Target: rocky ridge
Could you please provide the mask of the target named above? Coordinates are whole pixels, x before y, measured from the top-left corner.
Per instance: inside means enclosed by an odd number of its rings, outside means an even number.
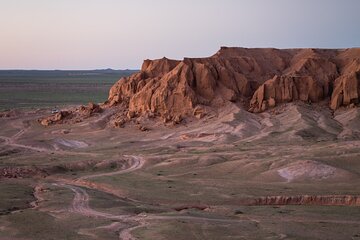
[[[186,58],[181,61],[172,60],[165,58],[153,61],[145,60],[140,72],[129,77],[121,79],[111,88],[107,104],[111,106],[123,103],[128,109],[130,117],[151,113],[158,115],[165,119],[180,119],[186,116],[204,114],[206,106],[220,107],[227,102],[237,102],[252,112],[262,112],[281,103],[300,100],[305,102],[314,103],[329,99],[329,105],[334,111],[342,106],[356,105],[359,101],[360,49],[344,49],[340,50],[322,49],[254,49],[222,47],[215,55],[207,58]]]

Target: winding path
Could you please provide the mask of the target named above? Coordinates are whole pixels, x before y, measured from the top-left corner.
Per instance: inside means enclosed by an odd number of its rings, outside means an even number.
[[[130,155],[124,155],[124,157],[128,159],[128,161],[127,168],[112,172],[106,173],[102,173],[85,176],[79,178],[79,180],[82,180],[95,178],[107,176],[111,176],[116,175],[123,174],[135,171],[143,167],[145,161],[143,157]]]
[[[65,184],[53,184],[58,186],[67,188],[73,191],[75,195],[71,205],[71,211],[85,216],[92,217],[98,217],[110,219],[115,220],[124,220],[129,217],[131,216],[129,215],[115,215],[98,211],[94,210],[95,209],[90,208],[89,203],[90,198],[86,190],[79,187]]]
[[[6,145],[14,147],[26,149],[38,152],[52,153],[55,151],[58,153],[67,154],[92,156],[96,156],[99,155],[94,153],[78,152],[72,152],[63,150],[55,149],[56,150],[52,149],[38,147],[22,144],[15,142],[23,135],[24,135],[29,127],[30,126],[25,126],[25,129],[22,129],[12,136],[11,137],[1,136],[0,137],[4,142],[3,144]]]
[[[54,183],[55,186],[62,187],[69,189],[74,192],[74,197],[71,206],[70,211],[86,216],[91,217],[102,218],[121,221],[117,225],[117,229],[124,228],[124,225],[136,225],[137,228],[143,225],[141,223],[139,226],[139,217],[131,215],[116,215],[108,213],[102,212],[92,209],[89,205],[90,198],[88,194],[85,189],[76,185],[77,181],[82,181],[87,180],[93,178],[123,174],[135,171],[143,167],[145,160],[144,158],[139,156],[125,155],[124,157],[128,158],[128,163],[125,168],[114,172],[106,173],[95,174],[82,177],[74,181],[74,185],[68,182],[64,182]],[[127,240],[134,239],[130,233],[130,229],[134,229],[131,227],[120,232],[119,238]]]
[[[30,146],[16,143],[15,141],[19,138],[26,132],[27,128],[26,128],[18,131],[17,133],[10,137],[0,136],[0,140],[1,139],[5,141],[5,145],[7,145],[15,147],[23,148],[32,150],[40,152],[46,152],[47,150],[47,149]]]
[[[90,208],[89,203],[90,198],[88,194],[84,188],[74,185],[69,184],[71,183],[54,183],[53,185],[67,188],[74,192],[75,195],[72,204],[71,211],[87,216],[99,217],[111,219],[123,220],[130,217],[129,215],[119,215],[121,216],[101,212],[94,210]],[[143,157],[135,156],[129,156],[125,155],[124,157],[129,158],[129,163],[128,168],[122,169],[118,171],[107,173],[95,174],[82,177],[74,181],[76,182],[81,180],[95,178],[99,177],[116,175],[128,173],[140,169],[144,165],[145,161]]]
[[[119,232],[119,239],[126,240],[131,240],[135,239],[131,233],[134,230],[148,225],[152,221],[157,220],[161,221],[168,220],[189,220],[197,222],[210,222],[232,224],[236,224],[246,222],[252,222],[256,224],[260,221],[273,221],[273,219],[261,217],[251,219],[251,218],[238,219],[224,218],[213,218],[197,216],[192,216],[176,215],[168,216],[151,214],[143,215],[116,215],[92,209],[89,204],[90,199],[89,195],[86,191],[86,188],[76,185],[76,181],[74,181],[73,185],[68,182],[53,183],[55,185],[69,189],[74,192],[74,197],[71,206],[70,211],[89,217],[101,218],[113,220],[117,221],[108,226],[100,227],[101,228],[109,228]],[[135,171],[143,167],[145,161],[143,157],[130,155],[132,156],[125,156],[128,160],[128,164],[121,170],[109,173],[103,173],[90,175],[79,178],[78,181],[87,180],[93,178],[116,175],[123,174]],[[357,224],[360,222],[356,221],[325,220],[315,219],[310,221],[316,222],[323,221],[334,223]],[[309,222],[309,219],[289,218],[287,220],[301,223],[304,222]],[[103,190],[99,189],[97,190],[101,191]]]
[[[74,192],[74,197],[71,206],[70,211],[89,217],[98,217],[108,219],[121,221],[116,225],[119,229],[124,227],[124,225],[130,225],[131,227],[126,228],[119,232],[119,239],[128,240],[135,239],[131,234],[132,231],[140,227],[147,225],[147,222],[151,220],[182,220],[205,221],[210,221],[224,223],[236,223],[243,222],[249,220],[228,219],[216,218],[212,218],[189,216],[169,216],[147,215],[116,215],[108,213],[102,212],[92,209],[89,205],[90,198],[88,194],[84,188],[68,183],[58,183],[54,183],[53,185],[69,189]],[[93,178],[116,175],[123,174],[135,171],[143,167],[145,161],[143,157],[137,156],[127,156],[123,156],[128,158],[129,164],[127,168],[117,171],[109,173],[103,173],[84,176],[75,181],[74,184],[76,184],[76,181],[87,180]]]

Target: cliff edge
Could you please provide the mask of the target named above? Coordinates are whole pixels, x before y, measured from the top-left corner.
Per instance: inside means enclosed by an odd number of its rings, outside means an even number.
[[[337,50],[333,49],[272,49],[268,48],[260,49],[234,48],[222,47],[215,55],[205,58],[185,58],[181,61],[167,59],[145,60],[140,72],[129,77],[120,79],[111,89],[106,106],[111,106],[122,104],[128,108],[128,116],[133,117],[145,114],[154,114],[168,120],[177,120],[190,115],[195,115],[199,117],[205,112],[204,108],[209,107],[219,108],[227,102],[235,102],[240,104],[251,112],[262,112],[281,103],[299,100],[314,103],[327,99],[331,108],[335,110],[342,106],[355,105],[359,103],[360,53],[359,48]]]

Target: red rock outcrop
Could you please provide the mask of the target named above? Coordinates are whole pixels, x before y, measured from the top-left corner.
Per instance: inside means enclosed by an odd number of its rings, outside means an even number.
[[[76,123],[81,122],[84,118],[88,118],[97,113],[101,113],[103,109],[98,105],[91,102],[86,106],[80,106],[79,108],[65,111],[61,111],[50,116],[38,119],[39,123],[44,126],[48,126],[59,123]]]
[[[331,97],[331,107],[335,109],[357,102],[359,98],[358,84],[360,65],[360,49],[333,50],[313,49],[254,49],[222,47],[215,55],[205,58],[186,58],[182,61],[170,60],[166,58],[155,60],[145,60],[140,72],[129,77],[120,79],[111,89],[107,103],[108,106],[123,104],[128,110],[127,116],[131,118],[141,115],[151,113],[157,116],[161,116],[165,122],[196,114],[199,118],[206,115],[203,109],[207,106],[219,108],[229,101],[241,103],[245,107],[254,112],[261,112],[280,103],[298,100],[313,102],[318,102]]]
[[[342,106],[347,106],[351,104],[358,104],[360,95],[360,83],[359,85],[360,77],[360,49],[353,49],[352,51],[348,50],[343,52],[341,55],[341,60],[339,60],[339,64],[341,68],[341,76],[335,80],[334,85],[334,90],[331,97],[331,101],[330,106],[334,110]]]
[[[95,113],[100,113],[102,110],[100,106],[91,102],[87,105],[89,106],[80,106],[79,110],[78,111],[81,115],[85,116],[89,116],[88,117]]]
[[[359,102],[360,90],[359,78],[357,73],[354,73],[350,74],[344,75],[336,79],[336,80],[334,84],[335,88],[332,94],[330,107],[334,110],[340,107],[341,106],[346,106],[352,104],[358,104]]]
[[[348,195],[299,195],[297,196],[269,196],[252,199],[246,199],[241,201],[241,205],[315,205],[338,206],[360,206],[360,196]]]
[[[270,107],[275,107],[277,103],[285,102],[289,102],[297,100],[316,102],[318,102],[323,99],[328,94],[327,85],[316,81],[312,76],[300,77],[280,76],[276,76],[272,79],[267,81],[262,85],[258,89],[255,93],[250,103],[250,111],[255,112],[259,112],[264,111]]]
[[[45,170],[34,167],[35,168],[31,168],[13,167],[2,167],[4,168],[0,168],[0,179],[3,178],[27,178],[35,176],[39,176],[44,177],[48,175],[48,174]]]
[[[71,112],[65,111],[61,111],[51,116],[43,118],[38,119],[38,121],[41,125],[46,126],[53,125],[51,124],[57,123],[63,120],[71,115]]]
[[[322,55],[320,50],[316,51],[312,49],[307,49],[301,51],[294,56],[290,63],[290,66],[284,71],[282,76],[277,76],[265,82],[254,94],[250,104],[250,111],[255,112],[262,112],[270,107],[274,107],[277,103],[288,102],[299,100],[311,102],[318,102],[328,97],[331,92],[331,84],[339,75],[336,64],[331,60],[329,58],[329,53]]]

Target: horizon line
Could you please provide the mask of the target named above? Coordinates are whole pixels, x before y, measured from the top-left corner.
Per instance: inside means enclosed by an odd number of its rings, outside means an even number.
[[[97,68],[91,69],[45,69],[25,68],[17,68],[1,69],[0,67],[0,71],[138,71],[141,69],[114,69],[110,68],[98,69]]]

